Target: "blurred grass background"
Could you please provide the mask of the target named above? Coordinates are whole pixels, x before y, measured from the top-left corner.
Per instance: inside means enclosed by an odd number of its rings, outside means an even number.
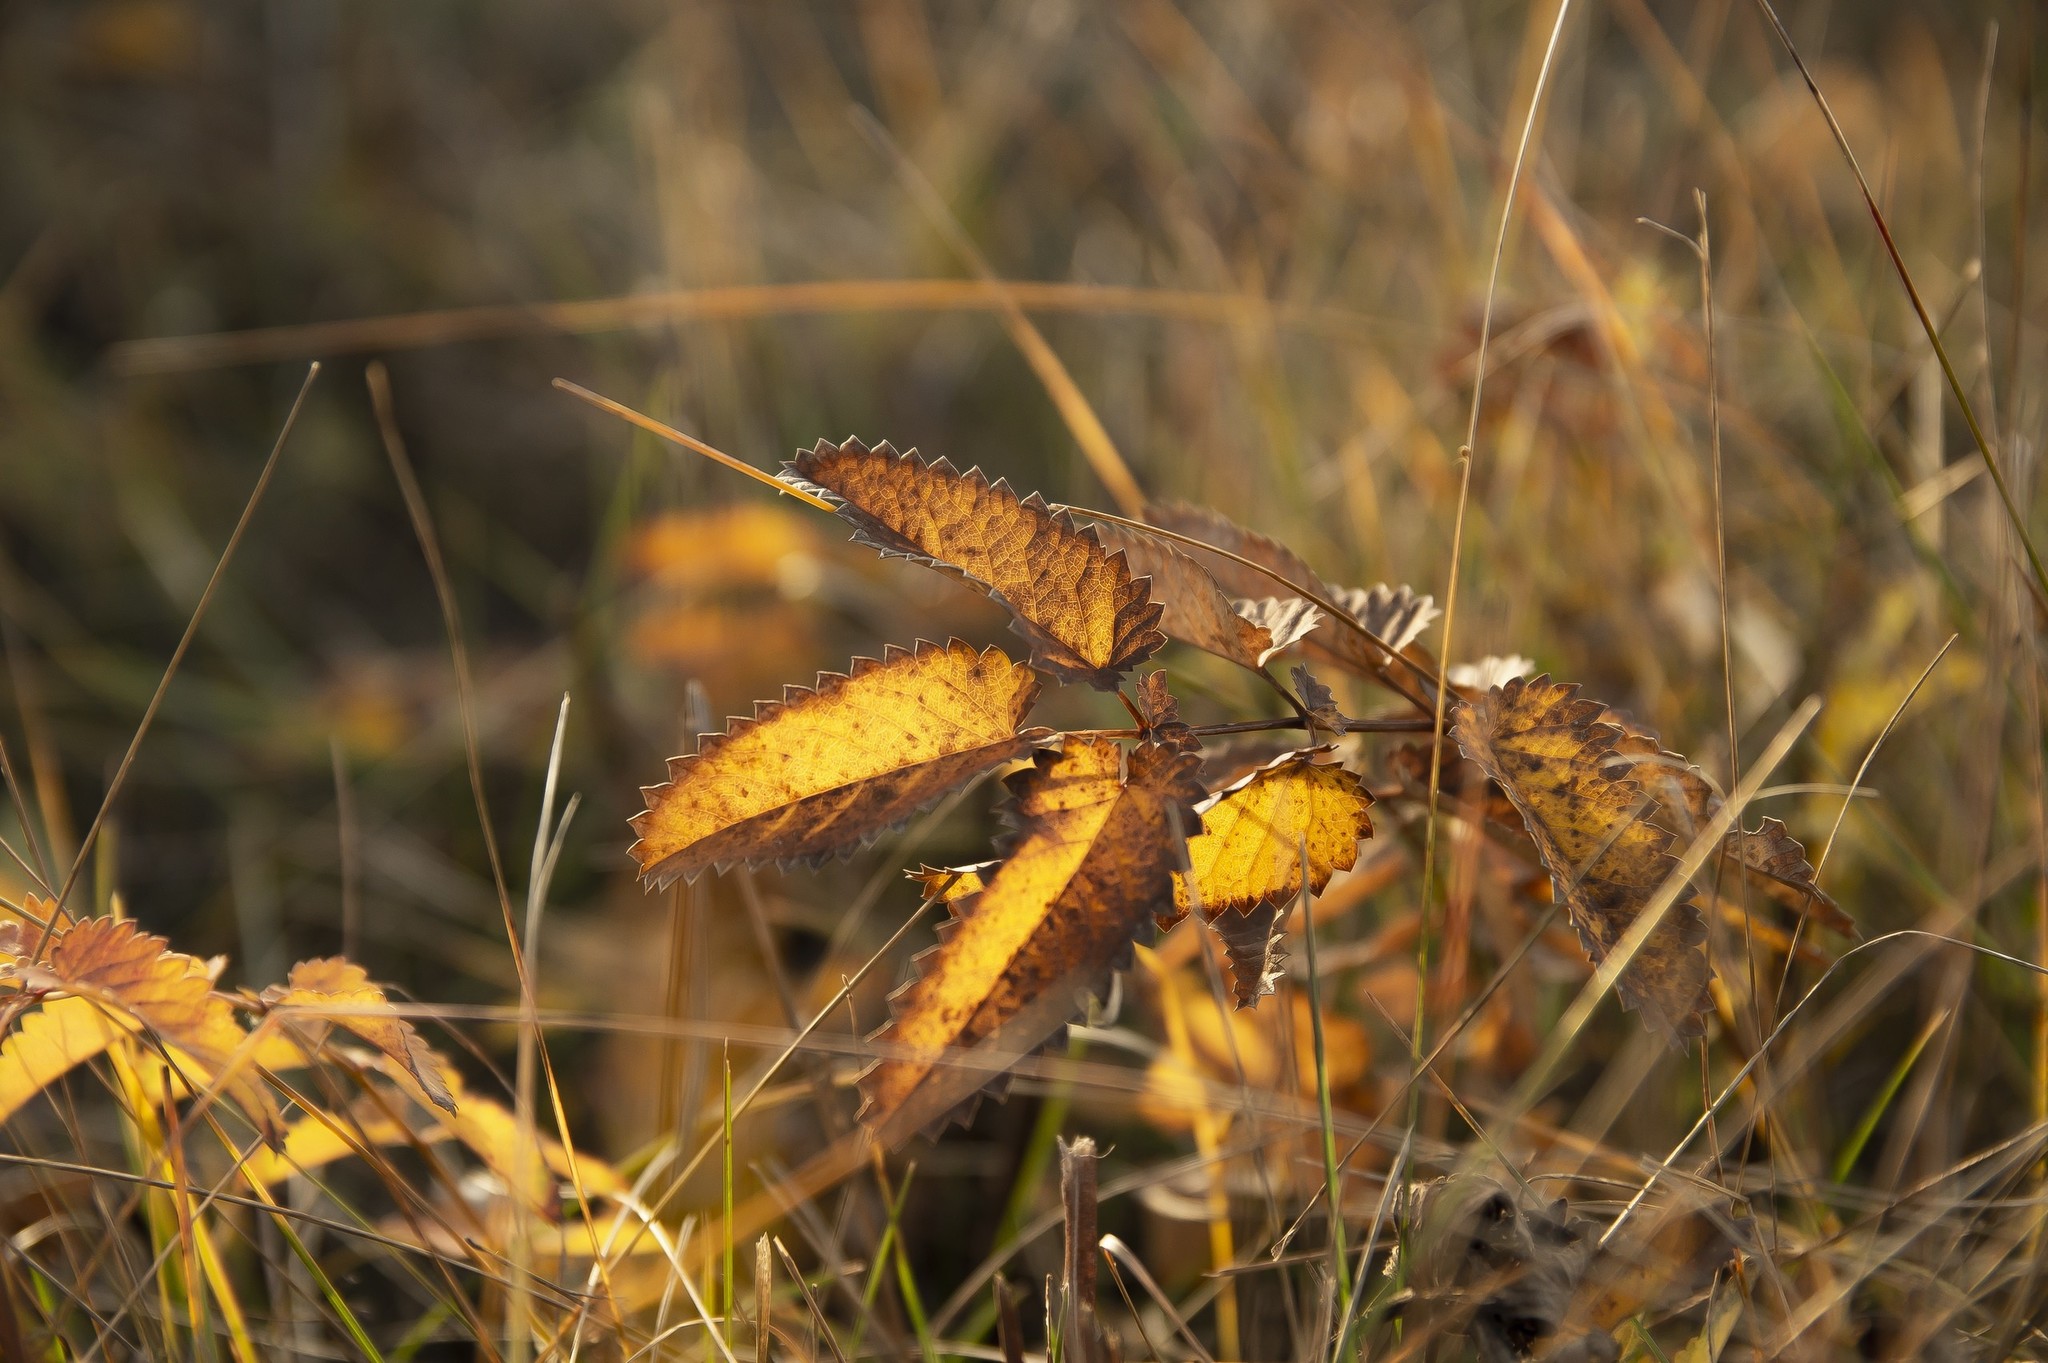
[[[1407,582],[1442,599],[1479,316],[1501,193],[1557,4],[1268,0],[478,4],[97,0],[0,12],[0,731],[50,811],[49,840],[75,846],[311,358],[328,362],[278,477],[128,784],[93,891],[259,987],[300,957],[339,950],[434,1002],[504,1002],[515,990],[467,785],[441,618],[366,404],[360,365],[382,358],[445,546],[480,678],[483,749],[501,841],[525,848],[559,697],[573,695],[563,786],[582,794],[539,951],[543,1002],[573,1012],[660,1014],[673,904],[631,883],[624,822],[700,713],[719,717],[891,641],[1004,638],[1000,613],[933,576],[847,548],[833,522],[587,411],[548,385],[559,374],[633,404],[764,468],[818,437],[891,439],[1083,505],[1110,502],[970,271],[850,114],[867,109],[930,181],[1001,276],[1046,285],[1024,299],[1150,496],[1202,501],[1292,543],[1332,580]],[[1826,708],[1776,782],[1844,782],[1944,638],[1963,636],[1879,756],[1826,866],[1826,883],[1869,933],[1934,922],[2026,958],[2042,953],[2038,611],[1960,421],[1824,122],[1750,4],[1619,0],[1579,7],[1567,27],[1507,255],[1475,468],[1456,659],[1516,651],[1641,718],[1719,777],[1727,772],[1697,263],[1639,217],[1696,233],[1695,186],[1713,223],[1735,702],[1746,758],[1811,694]],[[1782,9],[1865,168],[2016,488],[2032,508],[2040,437],[2040,38],[2031,6],[1788,2]],[[1838,1136],[1930,1015],[1957,1010],[1906,1110],[1937,1115],[1872,1146],[1875,1176],[1938,1168],[2040,1103],[2033,984],[1956,960],[1845,1004],[1805,1118]],[[760,884],[798,999],[817,1003],[899,923],[910,893],[891,885],[861,924],[840,916],[886,856]],[[570,1029],[550,1038],[573,1117],[615,1152],[655,1134],[655,1049]],[[782,1024],[735,887],[708,889],[694,1015]],[[1204,717],[1268,704],[1205,659],[1168,659]],[[934,864],[977,858],[981,795],[914,852]],[[1840,798],[1797,794],[1768,802],[1819,855]],[[1415,905],[1411,876],[1373,895],[1355,937]],[[1094,697],[1060,696],[1045,722],[1116,722]],[[1618,1026],[1591,1047],[1583,1089],[1634,1034]],[[1650,1148],[1677,1112],[1629,1114]],[[777,292],[818,281],[873,281],[862,291]]]

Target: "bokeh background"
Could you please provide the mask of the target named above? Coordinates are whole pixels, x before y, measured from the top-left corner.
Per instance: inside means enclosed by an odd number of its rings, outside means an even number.
[[[769,980],[738,887],[652,898],[631,881],[625,821],[691,730],[892,641],[1005,638],[1000,612],[935,576],[846,547],[837,523],[592,411],[549,386],[564,375],[767,467],[820,437],[890,439],[1082,505],[1110,499],[957,248],[891,162],[906,156],[1040,325],[1149,495],[1206,502],[1293,544],[1330,579],[1443,592],[1482,305],[1503,190],[1557,0],[1188,0],[764,3],[81,0],[0,12],[0,730],[61,852],[89,821],[311,359],[325,364],[268,495],[132,774],[87,889],[260,987],[300,957],[342,949],[422,1000],[502,1004],[514,985],[465,770],[446,634],[364,391],[363,364],[381,360],[446,553],[472,658],[492,819],[521,885],[557,706],[571,695],[562,786],[580,795],[537,951],[543,1003],[565,1012],[781,1022],[869,955],[912,903],[892,864],[975,860],[987,830],[985,792],[910,848],[755,885],[791,992]],[[1827,884],[1869,931],[1939,920],[2023,957],[2035,954],[2040,788],[2036,611],[1968,437],[1827,127],[1752,4],[1598,0],[1569,20],[1506,251],[1473,477],[1456,658],[1515,651],[1638,716],[1718,776],[1727,766],[1699,270],[1692,250],[1638,220],[1712,231],[1735,716],[1749,758],[1809,694],[1826,706],[1775,782],[1842,783],[1945,638],[1962,635],[1880,755],[1827,863]],[[2042,35],[2030,4],[1788,1],[1781,7],[1866,172],[2022,502],[2031,508],[2041,427]],[[2031,983],[1963,966],[1848,1013],[1828,1083],[1867,1093],[1934,1010],[1962,1001],[1920,1102],[1959,1143],[2032,1100]],[[662,1105],[658,1047],[569,1027],[550,1038],[573,1118],[613,1154],[650,1140]],[[1201,717],[1263,713],[1271,702],[1204,658],[1168,657]],[[1415,876],[1387,877],[1334,932],[1364,942],[1415,905]],[[1794,792],[1769,802],[1818,853],[1841,798]],[[1059,696],[1045,723],[1117,722],[1096,696]],[[1918,1134],[1872,1160],[1940,1162]]]

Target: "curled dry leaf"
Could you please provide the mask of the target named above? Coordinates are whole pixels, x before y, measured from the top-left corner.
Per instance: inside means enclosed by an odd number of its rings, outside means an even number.
[[[212,974],[205,960],[171,951],[163,938],[139,930],[133,922],[94,917],[74,924],[54,943],[44,965],[21,968],[23,985],[41,991],[62,991],[143,1025],[171,1050],[174,1059],[189,1058],[202,1073],[189,1076],[191,1087],[204,1088],[210,1083],[237,1103],[269,1140],[280,1132],[278,1108],[256,1070],[253,1048],[228,999],[212,991]],[[77,1021],[68,1017],[61,1026],[68,1032]]]
[[[1435,671],[1435,659],[1419,647],[1418,639],[1439,614],[1430,596],[1417,594],[1409,587],[1377,584],[1371,588],[1332,587],[1328,597],[1372,635],[1427,673]],[[1314,656],[1352,675],[1395,682],[1412,690],[1417,680],[1409,668],[1389,663],[1378,647],[1356,631],[1335,625],[1317,631],[1306,648]]]
[[[1539,679],[1517,679],[1457,708],[1451,734],[1465,754],[1502,788],[1520,815],[1590,958],[1598,965],[1615,948],[1677,867],[1674,834],[1652,820],[1656,799],[1629,765],[1615,761],[1622,732],[1601,720],[1605,707],[1577,697],[1577,687]],[[1616,982],[1622,1001],[1674,1044],[1702,1033],[1711,975],[1703,916],[1688,896],[1673,903]]]
[[[875,1035],[888,1049],[862,1079],[864,1123],[889,1143],[934,1124],[1074,1017],[1085,994],[1102,994],[1113,971],[1128,964],[1133,946],[1172,902],[1172,875],[1182,862],[1184,831],[1198,826],[1193,810],[1203,793],[1194,776],[1197,758],[1153,743],[1125,751],[1112,741],[1068,738],[1060,751],[1041,751],[1033,766],[1010,778],[1016,832],[979,892],[949,901],[956,921],[940,945],[919,956],[920,975],[892,996],[893,1021]]]
[[[1339,765],[1314,761],[1331,750],[1327,746],[1286,753],[1201,803],[1201,832],[1188,842],[1188,871],[1175,877],[1173,910],[1159,925],[1169,927],[1197,905],[1206,918],[1244,912],[1268,901],[1288,902],[1301,893],[1305,874],[1309,893],[1320,893],[1335,872],[1356,865],[1358,842],[1373,833],[1368,810],[1373,800],[1356,775]]]
[[[1102,690],[1115,690],[1124,673],[1162,647],[1161,611],[1121,555],[1105,548],[1094,530],[1076,527],[1067,512],[1052,512],[1036,494],[1021,500],[1003,479],[991,484],[977,468],[961,475],[945,458],[927,463],[913,450],[900,455],[886,442],[872,449],[851,438],[837,447],[823,441],[784,466],[783,479],[825,497],[855,529],[854,538],[885,554],[911,558],[953,575],[1010,609],[1015,629],[1033,645],[1032,662],[1065,682],[1084,681]]]
[[[1316,626],[1321,611],[1299,597],[1274,598],[1269,591],[1256,593],[1252,599],[1233,602],[1204,567],[1167,541],[1119,526],[1105,524],[1094,527],[1104,546],[1123,553],[1132,573],[1149,581],[1148,594],[1162,609],[1159,626],[1168,636],[1256,671],[1275,653],[1296,642]]]
[[[1515,653],[1506,656],[1488,655],[1472,662],[1455,664],[1447,672],[1446,679],[1454,689],[1469,695],[1482,694],[1497,685],[1503,685],[1514,678],[1531,675],[1536,671],[1534,661]]]
[[[1227,978],[1239,1009],[1255,1007],[1258,998],[1273,994],[1278,980],[1284,972],[1284,923],[1287,905],[1267,900],[1240,912],[1220,914],[1209,921],[1224,947]]]
[[[1135,691],[1135,703],[1144,721],[1146,738],[1185,751],[1192,751],[1201,747],[1200,739],[1180,717],[1177,700],[1169,690],[1167,673],[1161,669],[1143,675]]]
[[[1018,729],[1040,689],[1037,674],[993,648],[979,652],[956,640],[943,647],[920,642],[913,652],[891,647],[880,661],[856,658],[849,675],[821,674],[815,690],[790,687],[781,702],[757,702],[754,718],[729,720],[727,734],[701,736],[696,754],[670,760],[668,782],[643,790],[648,808],[630,822],[638,838],[630,851],[652,889],[731,863],[814,862],[854,849],[984,772],[1015,759],[1052,737],[1049,729]]]
[[[439,1059],[407,1019],[398,1016],[381,988],[371,982],[363,968],[340,957],[305,960],[292,967],[287,985],[266,987],[260,998],[273,1009],[299,1010],[319,1031],[308,1040],[316,1050],[327,1025],[337,1025],[354,1034],[406,1069],[432,1104],[452,1114],[456,1107]]]
[[[1347,719],[1338,705],[1331,689],[1316,678],[1306,665],[1297,665],[1289,671],[1297,696],[1308,710],[1315,723],[1334,732],[1341,732]]]
[[[1261,666],[1275,654],[1303,640],[1319,627],[1325,617],[1320,608],[1300,597],[1267,597],[1239,599],[1233,603],[1236,611],[1267,634],[1272,642],[1257,660]]]

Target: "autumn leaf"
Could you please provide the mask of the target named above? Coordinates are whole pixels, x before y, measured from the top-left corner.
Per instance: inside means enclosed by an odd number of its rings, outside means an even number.
[[[279,1131],[277,1105],[255,1070],[249,1035],[237,1020],[232,1002],[213,991],[213,974],[204,960],[170,950],[164,938],[140,931],[132,921],[96,918],[77,922],[56,941],[43,965],[16,967],[24,987],[41,993],[58,991],[96,1003],[145,1026],[174,1053],[189,1057],[220,1090],[234,1099],[269,1138]],[[193,1087],[206,1086],[194,1075]]]
[[[1239,1009],[1255,1007],[1257,999],[1274,993],[1276,983],[1284,972],[1284,921],[1291,904],[1268,900],[1239,912],[1220,914],[1209,921],[1225,950],[1226,974]]]
[[[1677,867],[1674,834],[1651,820],[1655,798],[1630,766],[1614,761],[1623,733],[1601,719],[1605,707],[1577,697],[1577,687],[1539,679],[1516,679],[1458,707],[1451,733],[1463,752],[1500,786],[1519,812],[1587,953],[1597,965],[1608,956]],[[1710,970],[1701,913],[1688,897],[1671,905],[1616,982],[1622,1001],[1673,1043],[1703,1033]]]
[[[1514,654],[1504,656],[1488,655],[1475,661],[1456,664],[1447,671],[1446,679],[1454,689],[1471,697],[1483,694],[1496,685],[1503,685],[1514,678],[1532,675],[1536,670],[1533,660]]]
[[[1262,664],[1273,655],[1307,638],[1320,627],[1325,618],[1320,608],[1301,597],[1267,597],[1238,599],[1232,603],[1235,611],[1269,636],[1271,643],[1258,661]]]
[[[814,863],[854,849],[982,773],[1019,757],[1051,737],[1051,730],[1017,727],[1040,691],[1037,674],[993,648],[980,652],[956,640],[943,647],[920,642],[913,652],[891,647],[880,661],[856,658],[849,675],[821,674],[815,689],[788,687],[781,702],[756,702],[754,718],[729,720],[726,734],[701,736],[696,754],[670,760],[668,782],[643,790],[648,808],[629,822],[639,837],[630,850],[648,887],[657,888],[725,864]]]
[[[1183,503],[1158,503],[1145,508],[1145,521],[1256,563],[1294,584],[1324,595],[1325,583],[1309,564],[1285,544],[1244,527],[1210,508]],[[1185,551],[1207,569],[1222,591],[1233,598],[1271,597],[1283,590],[1273,577],[1215,553],[1191,546]]]
[[[905,875],[921,885],[923,899],[949,904],[978,894],[986,885],[985,877],[1000,863],[993,860],[960,867],[935,867],[923,865]]]
[[[1338,764],[1315,761],[1331,750],[1327,746],[1288,752],[1207,799],[1198,807],[1202,831],[1188,842],[1188,871],[1175,878],[1173,911],[1159,925],[1168,928],[1196,906],[1210,920],[1231,912],[1243,913],[1267,901],[1288,902],[1301,893],[1305,873],[1309,892],[1320,893],[1335,872],[1356,865],[1358,842],[1373,832],[1368,810],[1373,800],[1356,776]]]
[[[1170,637],[1256,671],[1273,655],[1295,643],[1316,627],[1322,612],[1300,597],[1275,598],[1269,588],[1235,603],[1200,564],[1164,540],[1119,526],[1103,524],[1094,528],[1105,546],[1123,553],[1132,573],[1148,580],[1151,599],[1161,605],[1160,628]]]
[[[363,968],[341,957],[305,960],[292,967],[287,985],[266,987],[260,998],[269,1007],[304,1010],[323,1032],[327,1023],[345,1028],[404,1067],[436,1106],[451,1113],[456,1109],[439,1060],[407,1020],[397,1015],[381,988],[372,983]],[[311,1046],[316,1050],[321,1036],[316,1034]]]
[[[1166,671],[1157,670],[1141,677],[1135,691],[1135,703],[1144,723],[1144,737],[1151,741],[1174,747],[1182,751],[1192,751],[1201,747],[1200,739],[1180,717],[1177,700],[1170,691]]]
[[[889,555],[907,556],[958,578],[1011,610],[1015,629],[1033,645],[1032,662],[1065,682],[1084,681],[1100,689],[1115,690],[1124,673],[1162,647],[1161,611],[1121,555],[1106,550],[1094,530],[1076,527],[1068,513],[1051,511],[1037,495],[1021,500],[1003,479],[991,484],[977,468],[962,475],[944,458],[928,463],[913,450],[900,455],[886,442],[872,449],[851,438],[839,447],[822,441],[784,466],[783,479],[827,499],[855,529],[854,539]]]
[[[1856,923],[1818,886],[1815,869],[1807,861],[1804,847],[1779,819],[1765,817],[1755,829],[1730,829],[1724,844],[1752,883],[1794,912],[1812,915],[1834,930],[1852,938],[1858,935]],[[1687,842],[1711,824],[1725,802],[1703,772],[1680,755],[1664,750],[1657,735],[1611,708],[1601,718],[1623,731],[1615,759],[1633,766],[1639,779],[1667,813],[1666,822]]]
[[[256,1151],[240,1166],[239,1174],[250,1181],[270,1187],[295,1174],[309,1172],[357,1153],[362,1149],[403,1144],[415,1139],[445,1139],[444,1132],[416,1133],[400,1121],[366,1104],[346,1118],[323,1112],[310,1114],[289,1124],[277,1149]]]
[[[1316,678],[1306,665],[1296,665],[1289,672],[1298,697],[1316,724],[1333,732],[1342,732],[1347,719],[1338,705],[1331,689]]]
[[[1418,639],[1439,614],[1430,596],[1419,595],[1406,585],[1395,587],[1382,583],[1369,588],[1330,587],[1327,597],[1367,631],[1428,675],[1436,671],[1436,660],[1419,647]],[[1318,630],[1304,646],[1311,655],[1352,674],[1414,688],[1415,676],[1408,668],[1390,663],[1380,649],[1357,631],[1333,623]]]
[[[71,1069],[103,1052],[128,1031],[94,1000],[78,997],[49,999],[22,1017],[0,1046],[0,1125]]]
[[[1074,1016],[1085,993],[1102,994],[1113,971],[1128,965],[1132,947],[1172,903],[1172,875],[1182,862],[1184,832],[1196,829],[1197,758],[1153,743],[1125,752],[1111,740],[1068,738],[1059,752],[1041,751],[1032,767],[1010,778],[1015,832],[979,893],[952,902],[957,922],[941,944],[919,957],[921,973],[892,998],[894,1020],[875,1036],[887,1049],[862,1080],[864,1123],[886,1142],[931,1126]],[[949,1052],[962,1052],[966,1067],[943,1063]]]
[[[1205,507],[1171,503],[1148,506],[1145,518],[1152,524],[1192,538],[1256,564],[1295,585],[1321,596],[1397,653],[1409,651],[1438,614],[1430,598],[1403,587],[1349,588],[1330,584],[1289,547]],[[1326,618],[1304,641],[1306,651],[1345,671],[1412,689],[1415,681],[1406,668],[1390,664],[1379,647],[1342,621]],[[1219,554],[1188,545],[1184,552],[1206,568],[1222,590],[1232,597],[1261,598],[1285,592],[1271,576]],[[1426,671],[1434,671],[1434,662],[1424,654],[1412,659]]]

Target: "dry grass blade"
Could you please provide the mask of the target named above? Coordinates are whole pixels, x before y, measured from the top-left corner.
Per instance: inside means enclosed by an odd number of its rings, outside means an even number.
[[[1100,1363],[1110,1356],[1097,1315],[1097,1168],[1100,1156],[1093,1138],[1082,1136],[1059,1142],[1060,1185],[1063,1217],[1063,1252],[1060,1288],[1062,1305],[1060,1332],[1063,1356],[1084,1363]]]
[[[786,483],[673,427],[565,379],[555,378],[553,386],[601,410],[616,416],[663,439],[704,456],[723,466],[769,486],[784,495],[794,497],[827,512],[834,510],[833,506],[822,498]]]
[[[1986,469],[1990,473],[2008,523],[2027,556],[2038,590],[2048,598],[2048,575],[2002,469],[1994,455],[1965,388],[1949,356],[1940,334],[1902,257],[1888,223],[1837,118],[1770,1],[1755,0],[1774,33],[1794,63],[1825,120],[1856,181],[1865,206],[1880,235],[1887,254],[1934,353]]]
[[[985,772],[1017,758],[1053,737],[1051,730],[1020,728],[1041,687],[1036,673],[992,648],[979,651],[955,639],[944,646],[920,642],[912,651],[891,647],[880,660],[856,658],[848,674],[821,674],[815,688],[787,687],[783,701],[757,703],[753,718],[729,720],[726,734],[701,736],[696,754],[670,760],[668,782],[645,789],[647,809],[631,821],[638,839],[630,850],[648,886],[661,888],[714,867],[818,862],[852,851]]]
[[[1082,452],[1115,501],[1126,513],[1135,515],[1145,503],[1145,496],[1092,406],[1059,357],[933,187],[875,118],[856,104],[852,112],[863,131],[892,164],[900,180],[927,217],[986,286],[995,291],[1007,331],[1053,401]]]
[[[320,370],[318,362],[310,365],[254,486],[194,608],[121,759],[109,781],[107,791],[84,837],[54,901],[59,911],[64,908],[94,850],[99,835],[116,802],[136,756],[192,644],[232,560],[273,477],[286,444]],[[30,955],[40,957],[50,938],[46,929]]]

